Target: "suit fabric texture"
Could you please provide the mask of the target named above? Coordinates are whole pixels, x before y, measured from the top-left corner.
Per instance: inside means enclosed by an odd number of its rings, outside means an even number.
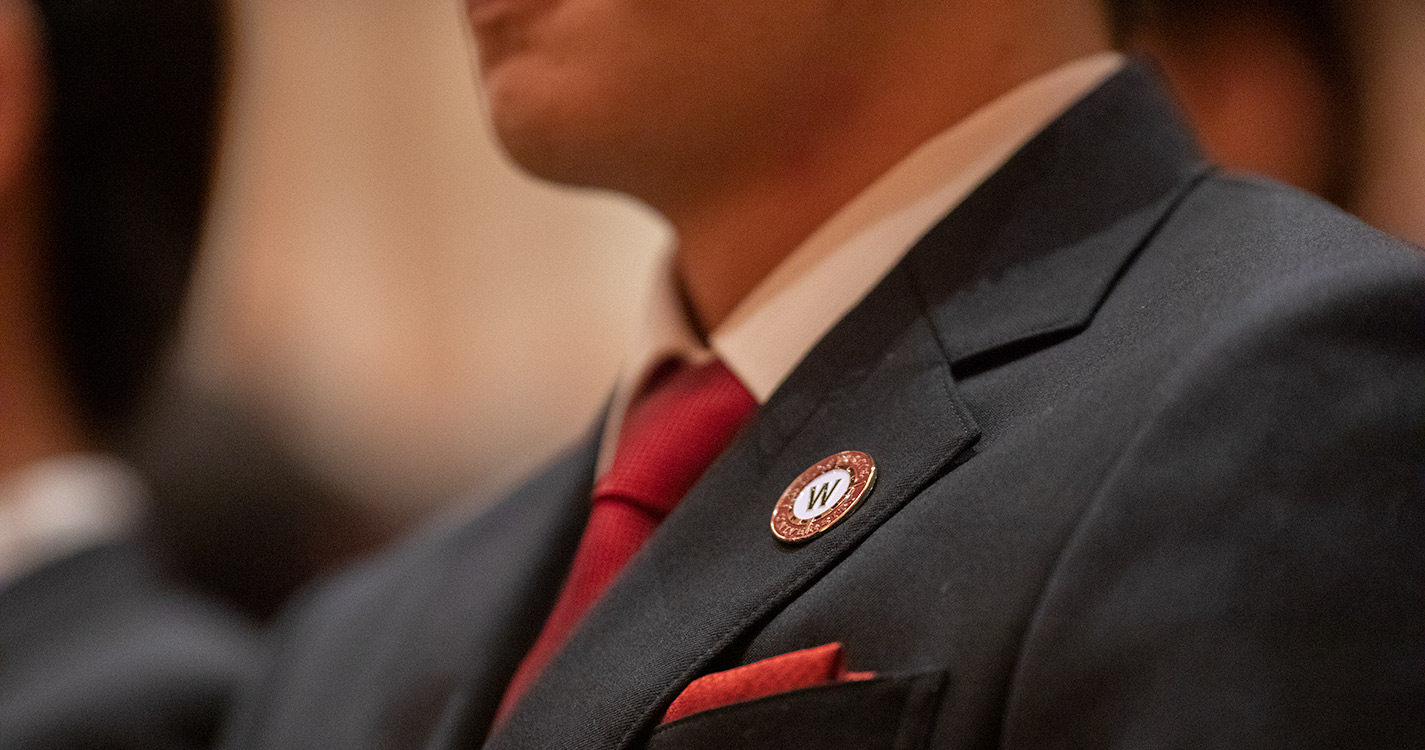
[[[115,543],[83,551],[34,571],[0,591],[0,748],[7,750],[195,750],[212,746],[228,706],[228,699],[259,654],[256,637],[250,625],[225,608],[177,586],[162,576],[142,548],[132,543]]]
[[[554,600],[586,514],[597,446],[590,438],[481,519],[430,533],[326,586],[287,619],[266,681],[239,712],[227,741],[233,750],[531,748],[1272,748],[1425,747],[1425,297],[1425,263],[1412,250],[1312,198],[1276,184],[1222,174],[1205,163],[1153,75],[1136,64],[1116,75],[1048,127],[911,249],[901,263],[814,348],[700,480],[590,613],[499,730],[489,730],[499,696]],[[658,727],[660,715],[693,678],[830,641],[845,644],[849,669],[876,672],[876,679],[816,687],[707,711]],[[840,450],[866,451],[877,463],[877,487],[853,514],[821,538],[797,547],[776,541],[767,525],[777,496],[804,468]]]

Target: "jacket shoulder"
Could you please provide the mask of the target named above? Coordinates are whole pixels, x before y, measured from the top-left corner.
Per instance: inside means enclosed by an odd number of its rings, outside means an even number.
[[[1369,273],[1374,270],[1418,276],[1425,273],[1425,256],[1419,248],[1380,231],[1315,196],[1265,178],[1220,172],[1208,176],[1187,196],[1162,229],[1158,241],[1174,241],[1189,245],[1202,261],[1237,262],[1250,278],[1292,278],[1317,273]]]
[[[1424,728],[1415,709],[1425,688],[1419,675],[1420,585],[1425,563],[1418,540],[1425,529],[1419,470],[1425,458],[1425,260],[1412,248],[1309,196],[1270,182],[1214,175],[1185,200],[1125,275],[1103,324],[1141,339],[1144,357],[1115,360],[1154,364],[1132,404],[1132,431],[1100,481],[1056,565],[1025,638],[1006,721],[1006,745],[1110,746],[1143,737],[1203,737],[1206,744],[1264,747],[1419,746]],[[1223,700],[1233,694],[1273,696],[1258,703]]]
[[[290,607],[270,637],[268,665],[257,684],[242,697],[227,738],[231,747],[256,748],[345,746],[350,748],[404,746],[390,737],[427,730],[473,664],[506,658],[498,645],[508,634],[485,632],[518,623],[508,613],[552,599],[583,521],[594,446],[587,444],[556,459],[547,469],[496,505],[472,517],[438,519],[393,548],[365,560],[308,590]]]

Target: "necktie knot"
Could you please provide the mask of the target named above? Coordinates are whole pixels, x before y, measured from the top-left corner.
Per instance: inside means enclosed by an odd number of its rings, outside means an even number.
[[[719,360],[700,365],[674,364],[649,383],[625,416],[612,465],[594,486],[595,504],[616,498],[635,505],[658,520],[666,516],[710,464],[721,453],[756,407],[754,398]]]

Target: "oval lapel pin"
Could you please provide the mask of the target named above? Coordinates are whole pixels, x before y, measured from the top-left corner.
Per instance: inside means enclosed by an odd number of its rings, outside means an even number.
[[[858,451],[843,451],[823,459],[799,475],[783,492],[774,509],[771,520],[771,529],[778,539],[791,543],[806,542],[827,531],[849,515],[872,490],[876,476],[875,463],[868,454]]]

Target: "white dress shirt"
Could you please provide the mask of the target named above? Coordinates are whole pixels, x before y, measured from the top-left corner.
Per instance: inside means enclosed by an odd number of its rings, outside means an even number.
[[[772,270],[714,331],[704,345],[679,298],[671,252],[660,266],[651,288],[638,336],[618,381],[603,435],[598,473],[607,469],[629,399],[651,368],[669,357],[681,357],[695,364],[719,357],[761,404],[766,401],[816,343],[890,271],[917,241],[1043,129],[1124,65],[1123,57],[1116,53],[1101,53],[1071,62],[1021,85],[921,145],[842,208]]]
[[[119,538],[132,530],[141,514],[145,495],[144,485],[133,469],[118,459],[102,454],[72,454],[36,461],[0,478],[0,588],[44,565],[90,547]]]

